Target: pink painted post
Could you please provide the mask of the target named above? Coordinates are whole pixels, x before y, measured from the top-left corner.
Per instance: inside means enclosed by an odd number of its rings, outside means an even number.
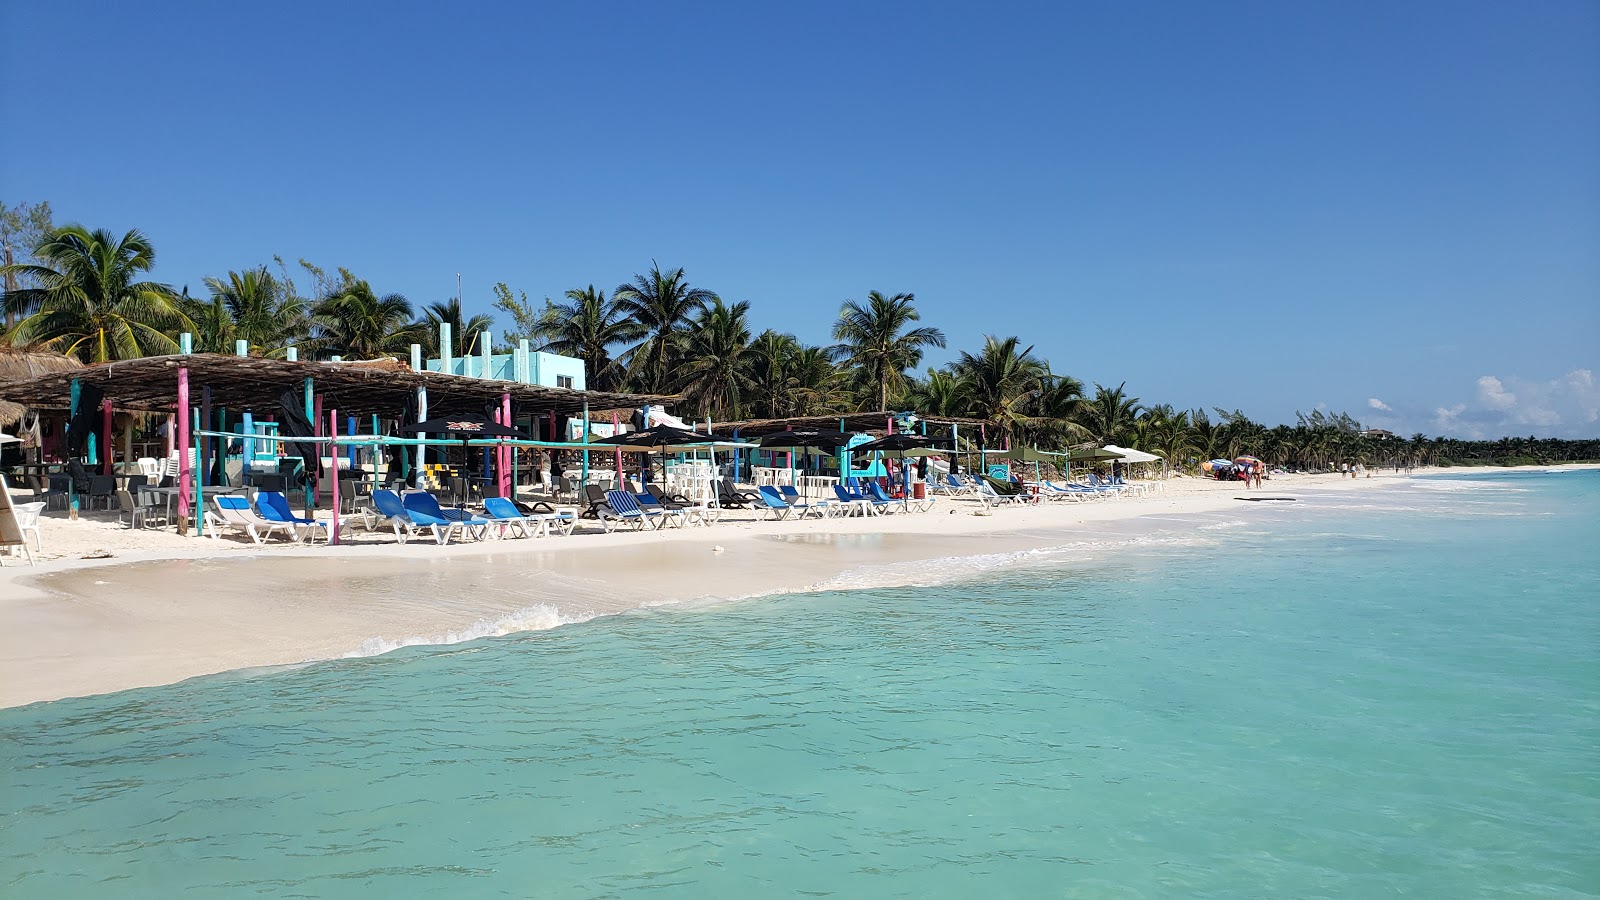
[[[187,366],[179,368],[177,386],[176,437],[179,465],[178,520],[178,534],[187,534],[187,519],[190,514],[192,487],[190,434],[190,397]]]
[[[887,434],[894,434],[894,428],[893,417],[887,417]]]
[[[501,490],[501,496],[510,499],[514,498],[515,487],[512,483],[512,455],[515,451],[511,446],[502,444],[500,451],[500,459],[498,469],[498,473]],[[502,424],[508,427],[512,426],[511,418],[510,397],[508,391],[501,394],[501,412]]]
[[[104,399],[102,403],[103,423],[101,448],[102,456],[102,475],[111,475],[113,471],[112,459],[113,455],[112,432],[112,420],[113,412],[111,399]]]
[[[335,545],[339,543],[339,525],[340,505],[338,454],[336,441],[338,432],[337,425],[337,408],[329,413],[329,446],[331,489],[332,521],[329,542]]]

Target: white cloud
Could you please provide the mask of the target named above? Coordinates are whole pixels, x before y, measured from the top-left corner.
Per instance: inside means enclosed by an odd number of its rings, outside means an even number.
[[[1502,381],[1497,377],[1490,375],[1484,375],[1477,380],[1478,391],[1481,400],[1488,406],[1495,409],[1508,409],[1514,406],[1517,401],[1516,395],[1506,390]]]
[[[1472,439],[1493,439],[1506,436],[1531,434],[1554,437],[1600,437],[1600,382],[1591,369],[1579,368],[1553,379],[1532,379],[1514,375],[1484,375],[1475,380],[1472,399],[1437,405],[1430,415],[1420,410],[1409,416],[1404,408],[1394,413],[1399,417],[1430,420],[1434,433]],[[1368,400],[1371,408],[1391,412],[1387,405],[1375,398]]]
[[[1387,412],[1392,412],[1392,408],[1379,398],[1369,398],[1367,402],[1369,407],[1376,410]]]

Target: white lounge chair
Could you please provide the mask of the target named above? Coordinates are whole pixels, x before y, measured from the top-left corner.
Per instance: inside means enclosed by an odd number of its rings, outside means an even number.
[[[281,530],[287,539],[293,541],[297,539],[293,526],[287,523],[270,521],[262,517],[252,508],[249,499],[242,495],[221,495],[213,498],[218,517],[223,526],[244,530],[255,544],[261,544],[274,533]]]

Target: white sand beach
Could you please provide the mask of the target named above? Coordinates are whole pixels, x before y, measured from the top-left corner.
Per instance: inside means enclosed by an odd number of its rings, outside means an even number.
[[[1244,496],[1295,496],[1299,491],[1382,490],[1402,477],[1390,473],[1362,479],[1297,475],[1278,476],[1257,492],[1237,484],[1176,477],[1155,495],[1080,503],[1055,502],[978,514],[972,500],[941,499],[931,513],[873,517],[764,521],[733,511],[714,527],[603,534],[593,529],[568,536],[437,545],[425,540],[399,546],[388,531],[364,533],[342,546],[253,545],[241,538],[182,538],[167,530],[126,530],[103,512],[68,522],[59,512],[45,519],[39,566],[12,559],[0,574],[0,707],[162,684],[231,670],[288,665],[376,653],[404,645],[439,643],[552,627],[656,604],[702,602],[817,589],[875,586],[941,579],[959,570],[938,561],[976,557],[1004,560],[1004,555],[1175,526],[1174,517],[1220,513],[1246,518],[1268,504],[1239,501]]]

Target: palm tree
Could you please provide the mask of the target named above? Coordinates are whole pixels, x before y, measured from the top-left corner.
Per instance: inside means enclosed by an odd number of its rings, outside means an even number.
[[[477,343],[482,333],[493,327],[493,316],[486,314],[478,314],[464,320],[460,298],[451,298],[446,301],[427,304],[423,309],[423,324],[427,330],[427,335],[421,342],[428,353],[439,356],[441,349],[439,337],[441,324],[451,325],[451,356],[458,359],[482,351]]]
[[[1084,401],[1082,382],[1070,376],[1050,374],[1047,363],[1047,372],[1043,379],[1043,387],[1034,406],[1034,420],[1025,430],[1026,434],[1038,443],[1059,447],[1085,438],[1085,431],[1075,420]]]
[[[291,293],[286,284],[271,274],[264,265],[242,271],[230,271],[225,280],[209,276],[203,281],[212,295],[208,317],[213,322],[227,315],[229,338],[219,352],[233,352],[232,340],[246,340],[252,353],[271,355],[303,338],[309,330],[305,301]],[[208,330],[202,325],[201,332]]]
[[[623,310],[642,330],[642,342],[628,353],[628,380],[636,387],[646,390],[662,390],[671,380],[669,376],[678,357],[682,333],[692,317],[717,297],[713,291],[690,287],[681,268],[664,273],[653,260],[649,275],[635,275],[634,282],[618,285],[612,296]]]
[[[936,328],[922,327],[906,330],[909,324],[920,320],[920,315],[914,307],[914,295],[907,293],[887,297],[877,291],[871,291],[865,304],[850,299],[844,303],[832,332],[833,339],[839,342],[833,349],[834,360],[854,366],[859,385],[875,389],[879,411],[888,409],[890,396],[903,388],[905,371],[920,364],[925,347],[945,347],[945,335]]]
[[[1078,421],[1089,438],[1101,444],[1116,443],[1125,439],[1132,432],[1140,409],[1138,398],[1125,396],[1125,382],[1112,390],[1096,383],[1096,395],[1081,405]]]
[[[951,367],[967,397],[970,411],[993,424],[999,438],[1014,436],[1034,419],[1032,412],[1044,388],[1044,379],[1048,372],[1046,364],[1032,353],[1033,346],[1018,350],[1019,338],[1014,336],[1001,339],[986,335],[984,348],[976,355],[963,351]]]
[[[193,323],[193,347],[197,352],[220,353],[234,353],[236,329],[232,316],[222,299],[214,296],[209,301],[190,297],[186,287],[180,295],[180,306]]]
[[[534,329],[534,336],[543,342],[539,349],[582,359],[585,365],[586,384],[590,390],[612,390],[619,386],[622,376],[621,368],[611,355],[611,348],[639,339],[643,330],[628,318],[620,303],[590,285],[585,289],[568,290],[564,303],[554,303],[547,299]]]
[[[744,300],[727,306],[720,298],[714,298],[695,319],[685,337],[678,386],[685,398],[696,405],[701,417],[728,420],[739,416],[742,395],[751,387],[750,329],[747,320],[750,304]]]
[[[787,406],[786,397],[789,390],[788,381],[795,355],[801,349],[798,340],[792,335],[769,329],[757,335],[748,348],[750,360],[750,386],[747,396],[751,414],[763,418],[777,418],[788,414],[779,411]]]
[[[318,302],[312,311],[313,343],[325,355],[341,355],[355,359],[370,359],[407,353],[411,343],[423,343],[425,326],[413,320],[413,308],[405,297],[395,292],[379,297],[365,280],[351,279]]]
[[[922,379],[913,378],[909,380],[904,396],[905,403],[923,416],[964,416],[970,411],[971,401],[965,390],[966,384],[948,369],[937,369],[929,368]]]
[[[71,225],[49,231],[33,252],[44,263],[3,266],[0,273],[33,280],[38,286],[6,293],[6,311],[23,316],[11,333],[12,346],[34,346],[76,357],[87,362],[100,362],[179,352],[173,334],[195,328],[181,307],[182,297],[167,284],[134,280],[154,266],[154,247],[143,233],[132,229],[119,239],[107,230]]]
[[[795,416],[809,416],[833,414],[849,410],[852,400],[844,376],[833,363],[829,348],[801,345],[795,352],[790,361],[782,415]]]

